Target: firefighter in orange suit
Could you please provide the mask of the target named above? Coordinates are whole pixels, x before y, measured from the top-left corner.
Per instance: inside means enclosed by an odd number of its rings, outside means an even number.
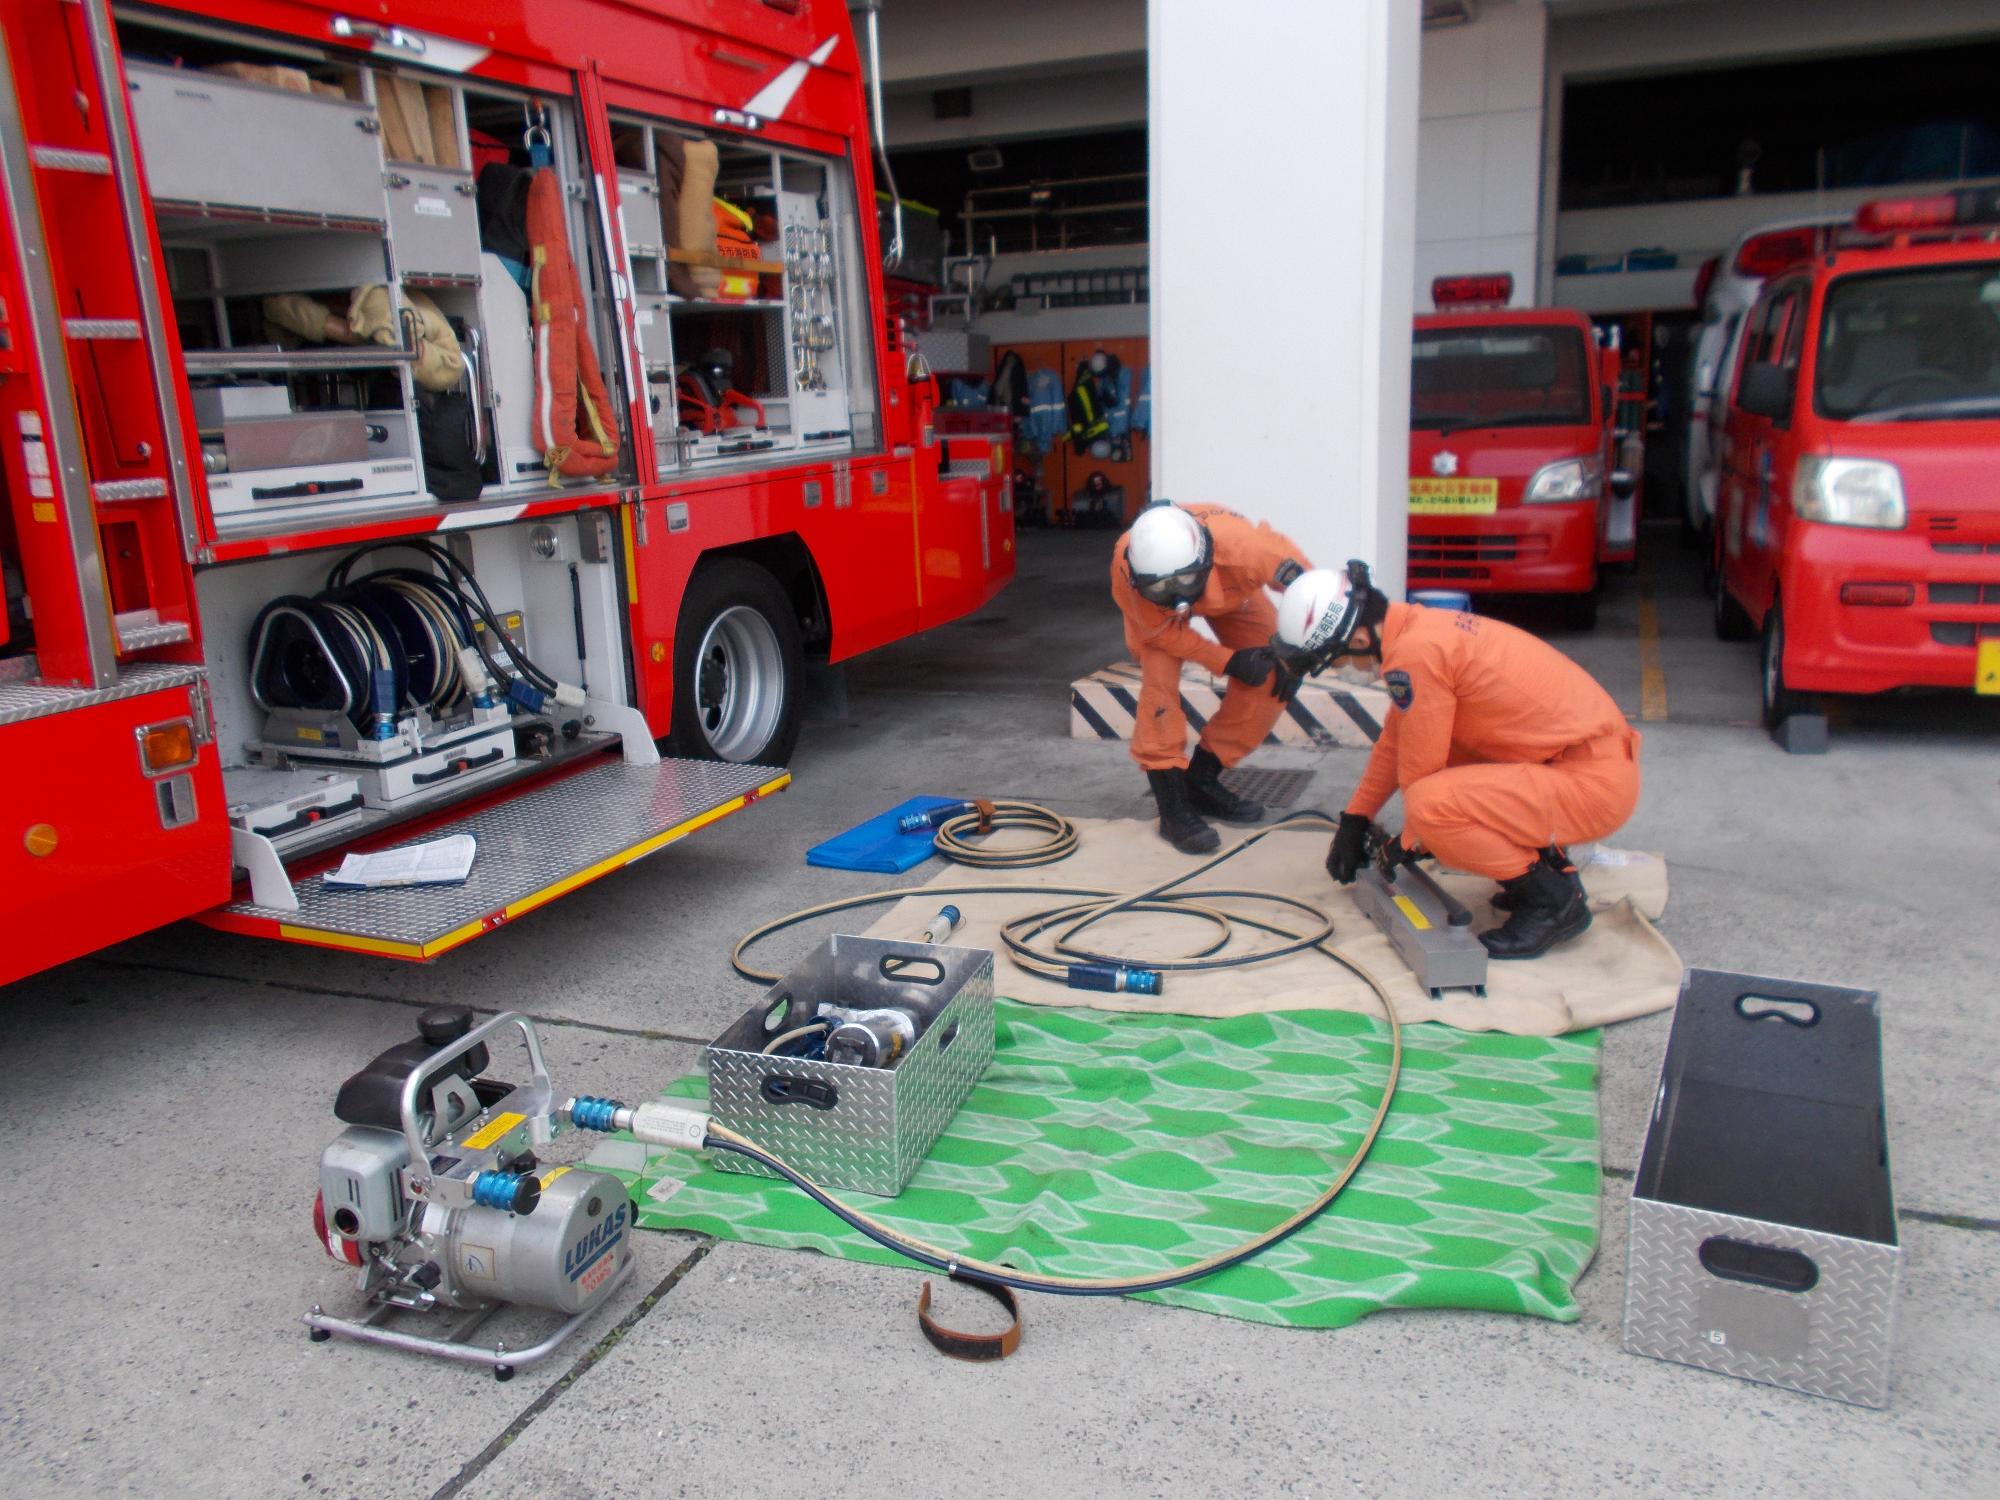
[[[1295,581],[1280,604],[1279,640],[1300,671],[1347,659],[1375,659],[1393,705],[1330,849],[1327,869],[1342,884],[1351,882],[1365,859],[1366,832],[1392,794],[1403,795],[1402,848],[1427,851],[1448,866],[1494,878],[1503,890],[1493,900],[1508,920],[1481,940],[1495,959],[1532,959],[1589,927],[1589,906],[1564,846],[1609,836],[1627,821],[1638,800],[1640,737],[1601,686],[1578,665],[1542,640],[1495,619],[1390,602],[1370,584],[1365,564],[1351,563],[1346,575],[1321,570]]]
[[[1255,823],[1263,814],[1262,806],[1223,786],[1219,775],[1262,743],[1300,680],[1281,666],[1272,645],[1277,615],[1266,589],[1281,589],[1306,570],[1299,550],[1281,534],[1219,506],[1158,503],[1147,507],[1116,545],[1111,571],[1112,593],[1122,613],[1127,647],[1143,671],[1131,752],[1146,773],[1158,807],[1161,835],[1185,853],[1205,853],[1221,842],[1203,814],[1236,824]],[[1186,752],[1186,722],[1180,691],[1182,667],[1188,660],[1231,679],[1220,707],[1203,728],[1193,756]],[[1205,619],[1217,638],[1210,640],[1195,629],[1189,616]]]

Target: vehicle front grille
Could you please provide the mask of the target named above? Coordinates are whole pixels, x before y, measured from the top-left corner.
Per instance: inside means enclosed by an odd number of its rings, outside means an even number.
[[[1949,646],[1971,646],[1978,640],[2000,639],[2000,622],[1931,622],[1930,631],[1934,643]]]
[[[1932,550],[1941,554],[1956,555],[2000,555],[2000,541],[1995,541],[1982,543],[1977,541],[1953,542],[1938,541],[1934,539],[1931,543]]]
[[[1550,552],[1550,538],[1543,533],[1524,534],[1477,534],[1457,536],[1410,536],[1408,548],[1408,561],[1413,572],[1418,565],[1485,564],[1544,561]]]
[[[2000,604],[2000,584],[1956,583],[1933,583],[1928,586],[1927,600],[1933,604]]]

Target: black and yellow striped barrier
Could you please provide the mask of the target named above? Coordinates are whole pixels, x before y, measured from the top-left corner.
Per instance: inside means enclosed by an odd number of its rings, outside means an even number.
[[[1382,689],[1316,679],[1302,684],[1297,695],[1277,721],[1265,743],[1306,748],[1365,747],[1374,742],[1390,701]],[[1141,680],[1138,665],[1127,660],[1099,670],[1071,684],[1071,736],[1088,739],[1129,740],[1133,731]],[[1181,705],[1188,723],[1190,747],[1219,706],[1226,683],[1192,662],[1184,668],[1180,688]]]

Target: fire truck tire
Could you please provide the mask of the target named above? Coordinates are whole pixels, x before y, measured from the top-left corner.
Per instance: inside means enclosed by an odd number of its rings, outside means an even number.
[[[1775,731],[1781,722],[1795,714],[1815,711],[1818,704],[1811,698],[1786,686],[1783,673],[1784,629],[1780,600],[1774,599],[1765,619],[1761,637],[1760,670],[1763,727],[1768,731]]]
[[[791,601],[771,573],[742,559],[722,558],[702,563],[693,575],[681,608],[676,632],[672,744],[678,755],[743,763],[783,764],[792,754],[799,732],[803,662],[799,626]]]

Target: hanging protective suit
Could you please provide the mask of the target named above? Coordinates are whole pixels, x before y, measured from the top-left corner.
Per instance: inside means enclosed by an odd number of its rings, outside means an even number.
[[[583,295],[568,242],[561,184],[552,168],[536,170],[526,198],[531,313],[535,342],[535,408],[531,429],[554,485],[566,477],[600,477],[617,468],[620,445],[616,414],[590,334]]]

